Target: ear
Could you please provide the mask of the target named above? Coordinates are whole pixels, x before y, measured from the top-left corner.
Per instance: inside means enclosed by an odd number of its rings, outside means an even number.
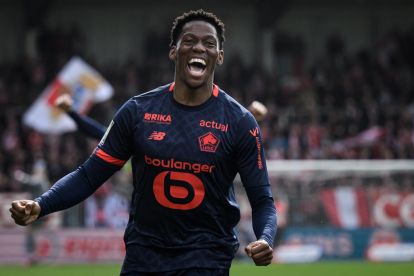
[[[224,52],[223,50],[219,50],[219,54],[216,62],[217,65],[222,65],[224,61]]]
[[[176,59],[176,46],[173,46],[170,48],[169,55],[170,60],[175,61]]]

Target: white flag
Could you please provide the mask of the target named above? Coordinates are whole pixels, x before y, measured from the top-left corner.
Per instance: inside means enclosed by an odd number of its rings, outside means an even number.
[[[80,114],[85,114],[95,102],[102,102],[110,98],[113,94],[113,88],[97,71],[78,57],[73,57],[58,74],[55,80],[47,87],[24,115],[23,121],[26,125],[35,129],[40,132],[58,134],[76,130],[76,125],[69,116],[59,109],[53,106],[57,97],[66,93],[70,94],[73,99],[73,109]]]

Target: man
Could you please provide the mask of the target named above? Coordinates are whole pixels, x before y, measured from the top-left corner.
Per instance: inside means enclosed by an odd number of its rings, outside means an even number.
[[[106,130],[106,127],[102,125],[98,122],[87,116],[82,115],[78,114],[75,110],[72,109],[73,104],[73,100],[70,95],[65,93],[59,96],[55,101],[54,105],[64,111],[73,119],[77,126],[79,130],[89,137],[99,140],[102,138]]]
[[[125,232],[126,253],[121,275],[213,275],[228,275],[231,262],[238,247],[238,242],[233,230],[240,218],[240,213],[233,190],[233,180],[239,172],[252,208],[253,227],[258,240],[249,244],[245,250],[257,265],[268,265],[273,258],[272,246],[276,230],[276,213],[269,183],[259,129],[252,115],[213,83],[215,66],[223,63],[224,25],[215,15],[199,10],[186,13],[176,19],[171,30],[170,59],[175,62],[175,82],[132,98],[120,108],[98,146],[89,159],[74,172],[62,178],[50,190],[34,201],[22,200],[13,202],[10,210],[16,223],[20,225],[26,225],[47,214],[70,207],[80,202],[90,195],[131,157],[133,169],[134,191],[132,195],[130,219]]]

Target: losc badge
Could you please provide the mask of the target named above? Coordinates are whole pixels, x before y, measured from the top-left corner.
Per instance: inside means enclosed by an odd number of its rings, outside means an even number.
[[[200,150],[206,152],[212,152],[212,153],[216,152],[218,146],[220,142],[216,135],[215,135],[211,132],[209,132],[203,135],[198,138],[199,142]]]

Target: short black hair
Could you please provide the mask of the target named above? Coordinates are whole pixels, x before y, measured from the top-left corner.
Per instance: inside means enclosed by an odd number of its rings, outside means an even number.
[[[187,23],[191,21],[199,20],[204,21],[213,25],[216,29],[219,41],[219,48],[223,50],[223,46],[225,39],[224,32],[225,34],[225,28],[224,23],[214,14],[200,9],[195,11],[193,10],[186,12],[180,16],[176,17],[173,23],[170,33],[170,47],[176,46],[178,38],[182,30],[183,26]]]

